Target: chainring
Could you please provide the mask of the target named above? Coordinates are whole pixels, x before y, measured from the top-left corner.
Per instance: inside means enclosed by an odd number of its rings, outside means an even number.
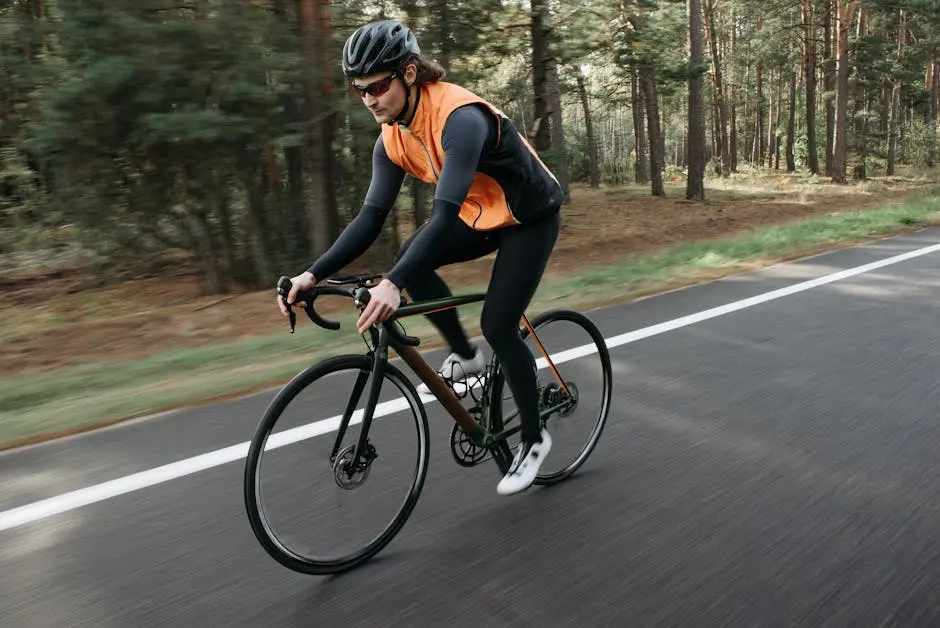
[[[452,429],[450,441],[451,451],[453,457],[457,464],[464,467],[472,467],[480,464],[486,460],[490,452],[488,448],[482,445],[475,443],[468,434],[461,429],[456,423]]]

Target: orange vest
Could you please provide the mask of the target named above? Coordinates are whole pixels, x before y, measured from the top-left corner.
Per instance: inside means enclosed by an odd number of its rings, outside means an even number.
[[[497,145],[502,138],[504,116],[500,111],[475,94],[455,84],[444,82],[436,82],[423,85],[418,106],[410,125],[403,127],[398,123],[382,125],[382,136],[385,149],[390,160],[418,179],[427,183],[436,183],[444,164],[445,152],[442,146],[442,135],[448,116],[459,107],[474,103],[485,105],[497,118],[497,126],[499,130]],[[481,172],[477,171],[459,213],[460,219],[474,230],[486,231],[519,224],[520,220],[515,214],[504,190],[496,179]],[[553,180],[554,178],[522,135],[518,134],[519,139]]]

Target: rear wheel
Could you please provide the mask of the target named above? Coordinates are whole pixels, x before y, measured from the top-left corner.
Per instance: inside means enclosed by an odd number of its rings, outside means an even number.
[[[531,321],[535,337],[524,326],[519,332],[532,353],[536,364],[542,426],[547,428],[552,438],[552,447],[534,483],[548,486],[568,478],[582,466],[594,449],[606,423],[611,403],[612,371],[609,352],[603,337],[592,321],[582,314],[569,310],[554,310],[541,314]],[[519,416],[509,387],[502,371],[497,364],[490,393],[490,409],[494,433],[520,427]],[[494,458],[503,474],[507,471],[519,442],[519,431],[499,443]]]

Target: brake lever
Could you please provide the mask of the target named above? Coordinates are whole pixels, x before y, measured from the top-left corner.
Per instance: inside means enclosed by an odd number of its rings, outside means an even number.
[[[410,346],[419,346],[420,339],[407,335],[396,327],[396,323],[389,321],[383,323],[391,337],[397,342],[403,345]],[[361,311],[369,302],[371,295],[368,289],[364,287],[360,287],[354,291],[354,296],[355,302]],[[407,300],[403,297],[400,298],[400,307],[407,304]]]
[[[295,330],[296,322],[296,315],[291,306],[292,305],[287,305],[289,320],[290,330],[290,334],[294,334]]]
[[[291,304],[287,303],[287,298],[289,294],[292,284],[290,280],[287,276],[281,276],[278,281],[277,286],[277,293],[284,298],[286,308],[288,312],[290,329],[290,333],[294,335],[296,323],[296,314],[292,308]]]

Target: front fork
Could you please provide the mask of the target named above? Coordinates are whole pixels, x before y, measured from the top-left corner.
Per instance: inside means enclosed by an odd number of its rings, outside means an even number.
[[[368,467],[375,457],[374,449],[369,446],[368,437],[384,378],[388,356],[388,333],[383,325],[377,330],[371,327],[370,332],[374,349],[369,352],[372,362],[370,371],[360,370],[340,423],[330,457],[331,464],[333,464],[338,453],[348,427],[365,387],[366,383],[371,374],[372,379],[362,420],[362,427],[349,464],[349,474]]]

